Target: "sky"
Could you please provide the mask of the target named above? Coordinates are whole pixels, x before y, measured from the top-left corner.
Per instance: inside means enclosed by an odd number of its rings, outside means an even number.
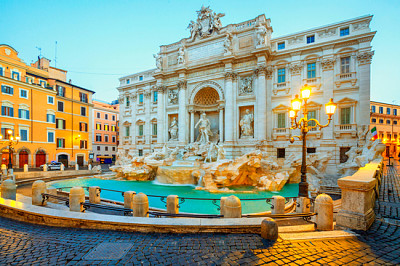
[[[190,35],[187,27],[190,21],[196,19],[196,11],[203,5],[208,6],[218,13],[225,13],[225,17],[221,19],[223,26],[252,19],[261,14],[271,19],[273,30],[273,38],[368,14],[374,15],[371,24],[372,31],[378,31],[371,45],[375,53],[371,67],[371,100],[400,104],[400,54],[398,48],[400,41],[400,0],[338,0],[332,1],[290,0],[238,0],[217,1],[167,0],[163,1],[141,0],[104,0],[68,0],[63,1],[37,0],[0,0],[0,43],[10,45],[18,51],[20,58],[28,64],[36,60],[39,53],[37,47],[41,48],[41,55],[51,60],[51,65],[68,71],[68,78],[75,84],[96,91],[94,98],[107,101],[115,100],[119,96],[116,88],[119,84],[118,78],[123,76],[156,67],[153,55],[159,51],[159,46],[175,42]],[[57,61],[54,55],[57,41]]]

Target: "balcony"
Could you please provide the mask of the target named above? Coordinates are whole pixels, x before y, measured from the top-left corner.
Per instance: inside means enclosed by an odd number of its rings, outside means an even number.
[[[348,83],[352,85],[350,86],[355,86],[357,82],[356,73],[354,72],[351,72],[347,73],[341,73],[336,75],[335,83],[338,88],[339,88],[344,84]]]
[[[272,136],[274,140],[277,140],[279,138],[286,138],[284,139],[288,140],[290,136],[290,132],[289,128],[275,128],[274,127]]]
[[[309,78],[303,79],[303,84],[306,84],[312,87],[314,87],[318,90],[320,89],[321,85],[321,79],[320,77],[317,77],[313,78]]]
[[[143,135],[138,135],[140,136],[136,136],[136,144],[145,144],[145,139]]]
[[[335,131],[334,133],[336,137],[340,137],[343,134],[351,134],[352,137],[356,137],[357,133],[357,125],[355,124],[342,124],[340,125],[335,125]]]
[[[122,137],[123,145],[128,145],[132,143],[132,137],[130,136],[124,136]]]
[[[315,136],[317,137],[315,138],[319,138],[317,139],[321,138],[322,133],[320,129],[317,127],[313,128],[310,128],[308,132],[308,135]]]
[[[279,94],[289,94],[290,90],[290,82],[287,81],[287,82],[274,83],[273,88],[273,93],[275,97],[279,93]],[[279,92],[283,92],[281,93],[280,93]]]

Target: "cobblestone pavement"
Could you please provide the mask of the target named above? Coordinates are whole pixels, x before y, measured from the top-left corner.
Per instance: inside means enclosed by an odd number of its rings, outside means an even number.
[[[390,213],[395,219],[377,220],[367,232],[358,232],[358,238],[324,239],[293,241],[279,240],[275,242],[267,241],[255,234],[176,234],[134,233],[110,231],[102,231],[49,227],[18,222],[4,218],[0,218],[0,265],[32,265],[101,265],[105,264],[136,265],[255,265],[263,264],[278,265],[400,265],[400,227],[396,213]],[[379,202],[398,203],[399,189],[395,187],[399,180],[399,175],[391,174],[391,169],[387,168],[382,184]],[[393,186],[393,195],[389,195],[389,191],[383,186]]]

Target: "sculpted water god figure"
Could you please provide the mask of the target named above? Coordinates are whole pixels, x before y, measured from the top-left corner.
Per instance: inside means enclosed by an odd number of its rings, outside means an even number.
[[[254,120],[253,114],[250,113],[249,109],[246,109],[246,113],[245,114],[240,121],[241,133],[241,137],[252,137],[253,135],[253,130],[252,123]]]
[[[200,119],[195,126],[196,129],[199,125],[199,138],[200,136],[199,142],[202,143],[208,143],[209,141],[209,136],[212,136],[213,134],[211,131],[210,127],[211,125],[210,121],[207,118],[205,113],[202,113]]]
[[[173,140],[178,140],[178,122],[175,116],[173,119],[173,120],[170,125],[169,129],[170,135],[170,139]]]

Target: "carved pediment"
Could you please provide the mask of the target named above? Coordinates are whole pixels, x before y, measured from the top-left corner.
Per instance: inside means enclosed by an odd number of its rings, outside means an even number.
[[[274,111],[285,111],[289,110],[290,107],[286,105],[282,104],[279,105],[272,109]]]

